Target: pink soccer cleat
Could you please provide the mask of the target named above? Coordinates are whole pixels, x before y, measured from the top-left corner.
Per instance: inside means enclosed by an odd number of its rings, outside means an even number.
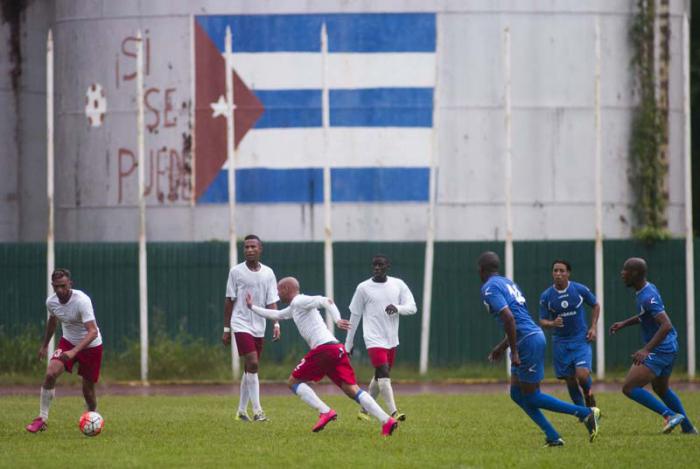
[[[37,417],[29,424],[25,427],[28,432],[35,433],[46,430],[47,429],[47,425],[45,421],[40,417]]]
[[[332,408],[329,412],[320,414],[319,419],[315,425],[312,429],[313,432],[318,432],[324,429],[329,422],[337,419],[337,414]]]
[[[398,426],[398,421],[393,418],[390,417],[382,426],[382,432],[381,432],[383,436],[391,436],[394,431]]]

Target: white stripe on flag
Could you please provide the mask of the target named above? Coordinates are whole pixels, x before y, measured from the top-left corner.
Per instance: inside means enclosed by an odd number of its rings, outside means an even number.
[[[328,154],[332,156],[332,167],[426,167],[429,163],[432,129],[374,128],[329,128],[328,133]],[[323,166],[323,128],[289,128],[287,129],[262,129],[252,131],[242,140],[238,151],[237,168],[298,168]]]
[[[329,53],[328,58],[328,85],[330,89],[387,88],[418,87],[434,87],[435,81],[434,69],[436,57],[435,53]],[[321,53],[239,53],[233,52],[233,67],[246,84],[252,89],[270,90],[311,89],[322,89]]]

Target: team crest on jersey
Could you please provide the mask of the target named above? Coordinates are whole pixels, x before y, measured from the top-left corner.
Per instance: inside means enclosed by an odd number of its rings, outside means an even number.
[[[563,302],[562,300],[561,307],[563,308],[567,308],[569,305],[568,301],[564,300]]]

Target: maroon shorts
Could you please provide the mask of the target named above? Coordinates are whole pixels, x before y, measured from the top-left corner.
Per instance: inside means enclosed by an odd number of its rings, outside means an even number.
[[[372,348],[368,348],[367,351],[371,361],[373,367],[377,368],[383,365],[388,364],[391,369],[394,363],[396,351],[396,347],[390,349],[375,347]]]
[[[342,344],[325,344],[317,347],[308,352],[306,355],[294,369],[291,376],[300,381],[312,381],[317,382],[327,375],[339,388],[343,382],[352,385],[356,384],[355,374],[348,358],[347,352]]]
[[[88,380],[94,383],[98,382],[101,366],[103,350],[103,346],[99,345],[91,348],[85,348],[78,352],[74,359],[64,362],[64,367],[67,372],[72,373],[72,369],[75,362],[79,364],[78,374]],[[59,358],[61,354],[74,348],[74,345],[62,337],[51,359],[61,361]]]
[[[234,335],[239,356],[242,357],[252,352],[256,352],[259,360],[263,349],[263,343],[264,339],[261,337],[255,337],[248,333],[242,332],[235,332]]]

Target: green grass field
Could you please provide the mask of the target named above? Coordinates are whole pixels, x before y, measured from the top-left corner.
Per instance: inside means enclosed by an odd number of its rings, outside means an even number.
[[[380,437],[380,425],[356,420],[357,404],[341,395],[321,396],[339,412],[339,419],[317,435],[309,431],[316,418],[315,412],[294,396],[262,397],[270,422],[249,424],[232,420],[237,397],[205,396],[180,397],[162,396],[140,397],[105,396],[100,398],[99,409],[106,421],[104,433],[91,439],[79,433],[77,422],[83,407],[82,398],[58,396],[52,407],[49,431],[34,435],[27,433],[23,428],[37,413],[38,396],[0,397],[0,413],[3,425],[0,430],[0,466],[5,467],[291,467],[516,467],[696,467],[700,458],[700,438],[681,434],[679,430],[670,435],[660,435],[661,419],[617,393],[605,393],[597,397],[604,414],[600,438],[590,445],[584,427],[571,417],[547,413],[566,441],[564,448],[542,448],[544,438],[538,428],[504,395],[434,395],[398,396],[398,402],[409,417],[391,438]],[[700,393],[681,393],[689,415],[700,420]]]

